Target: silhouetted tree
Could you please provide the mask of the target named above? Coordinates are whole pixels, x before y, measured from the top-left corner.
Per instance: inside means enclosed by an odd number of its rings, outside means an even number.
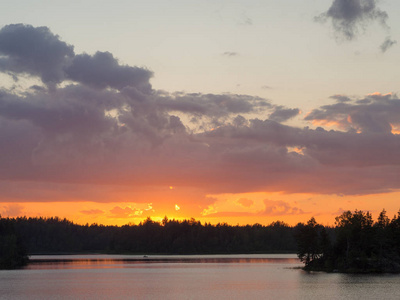
[[[298,230],[296,236],[298,247],[297,254],[301,261],[305,263],[306,269],[312,261],[318,258],[322,255],[322,251],[319,242],[319,236],[318,231],[319,227],[314,217],[313,217],[305,224],[298,224]]]
[[[0,269],[12,269],[20,267],[26,264],[28,260],[25,249],[15,231],[14,225],[12,220],[3,218],[0,215]]]

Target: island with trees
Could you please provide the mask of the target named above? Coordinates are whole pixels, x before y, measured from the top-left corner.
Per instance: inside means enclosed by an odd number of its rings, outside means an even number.
[[[303,270],[312,271],[341,272],[352,273],[400,273],[400,212],[391,220],[388,218],[385,210],[380,213],[376,222],[374,222],[370,213],[357,210],[354,212],[346,211],[336,218],[334,231],[328,232],[324,226],[320,225],[312,218],[306,223],[298,226],[296,234],[296,238],[298,245],[297,255],[305,265]]]

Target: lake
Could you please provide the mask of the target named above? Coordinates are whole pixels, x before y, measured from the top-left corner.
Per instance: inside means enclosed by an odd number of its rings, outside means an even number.
[[[360,275],[315,273],[307,273],[298,268],[302,265],[294,254],[275,254],[273,255],[205,255],[171,256],[99,255],[31,256],[33,263],[23,269],[0,271],[0,299],[209,299],[356,299],[400,299],[400,275]]]

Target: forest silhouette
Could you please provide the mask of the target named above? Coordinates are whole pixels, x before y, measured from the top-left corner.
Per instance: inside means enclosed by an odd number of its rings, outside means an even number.
[[[391,220],[388,218],[385,210],[380,213],[376,222],[374,222],[370,213],[357,210],[354,213],[350,211],[346,211],[336,218],[334,236],[330,235],[324,226],[318,224],[313,217],[305,224],[299,225],[296,234],[296,238],[298,245],[297,254],[301,261],[305,263],[304,269],[310,271],[344,272],[353,273],[370,273],[374,272],[381,273],[400,273],[400,212]]]
[[[78,225],[66,219],[55,218],[32,218],[21,217],[17,218],[3,218],[2,222],[7,223],[14,229],[29,254],[94,253],[178,254],[251,253],[296,253],[296,242],[293,234],[294,228],[280,221],[274,222],[267,226],[258,224],[243,226],[232,226],[225,223],[219,223],[215,225],[208,223],[202,224],[194,219],[180,221],[164,218],[162,222],[156,222],[149,218],[137,225],[133,224],[121,226],[106,226],[97,224],[87,225]]]
[[[387,217],[385,209],[381,212],[376,222],[373,221],[370,213],[357,210],[353,213],[348,211],[337,217],[334,227],[319,225],[313,217],[306,223],[299,223],[295,226],[291,226],[279,220],[266,226],[259,224],[240,226],[233,226],[226,223],[219,223],[215,225],[200,222],[194,219],[180,221],[170,220],[166,217],[159,223],[148,218],[138,225],[110,226],[95,224],[78,225],[68,220],[56,217],[48,218],[28,218],[24,217],[12,218],[0,218],[0,268],[11,269],[25,265],[28,261],[28,254],[66,254],[97,253],[120,254],[247,254],[256,253],[297,253],[299,258],[305,265],[304,269],[308,271],[371,272],[400,272],[400,212],[391,220]]]

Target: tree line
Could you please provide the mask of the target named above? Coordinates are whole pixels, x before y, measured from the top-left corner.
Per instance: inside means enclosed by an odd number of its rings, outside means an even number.
[[[305,265],[304,269],[309,271],[370,272],[400,272],[400,212],[390,220],[384,209],[380,214],[377,221],[373,221],[370,213],[357,210],[355,212],[347,211],[337,217],[334,227],[319,225],[313,217],[306,223],[299,223],[295,226],[291,226],[279,220],[266,226],[259,224],[240,226],[234,226],[223,223],[216,224],[202,223],[194,219],[179,221],[165,217],[160,223],[148,218],[138,225],[110,226],[95,224],[78,225],[68,220],[56,217],[46,218],[39,217],[33,218],[20,217],[16,218],[0,218],[0,268],[16,268],[27,263],[29,254],[67,254],[82,253],[137,254],[235,254],[258,253],[296,253]]]
[[[16,231],[13,222],[8,219],[0,218],[0,269],[13,269],[25,265],[28,261],[27,253],[19,235]]]
[[[55,217],[47,218],[28,218],[24,217],[12,218],[1,218],[2,224],[7,224],[8,229],[0,230],[1,237],[11,234],[16,237],[23,253],[32,254],[111,253],[162,254],[225,254],[256,253],[295,253],[297,248],[294,233],[295,228],[281,221],[274,222],[266,226],[258,224],[242,226],[233,226],[226,223],[219,223],[215,225],[208,223],[202,223],[193,219],[180,221],[175,219],[171,220],[166,217],[159,223],[149,218],[137,225],[133,224],[121,226],[107,226],[96,224],[78,225],[68,220]],[[7,245],[2,248],[10,249]]]
[[[334,235],[330,235],[327,231],[325,227],[317,223],[315,219],[311,218],[306,224],[299,224],[296,234],[296,238],[298,245],[298,249],[297,254],[301,261],[305,263],[304,270],[314,271],[363,272],[367,273],[376,272],[389,272],[400,273],[400,211],[390,221],[385,210],[380,213],[378,219],[374,222],[370,213],[359,210],[353,212],[349,211],[343,212],[340,216],[336,217]]]

